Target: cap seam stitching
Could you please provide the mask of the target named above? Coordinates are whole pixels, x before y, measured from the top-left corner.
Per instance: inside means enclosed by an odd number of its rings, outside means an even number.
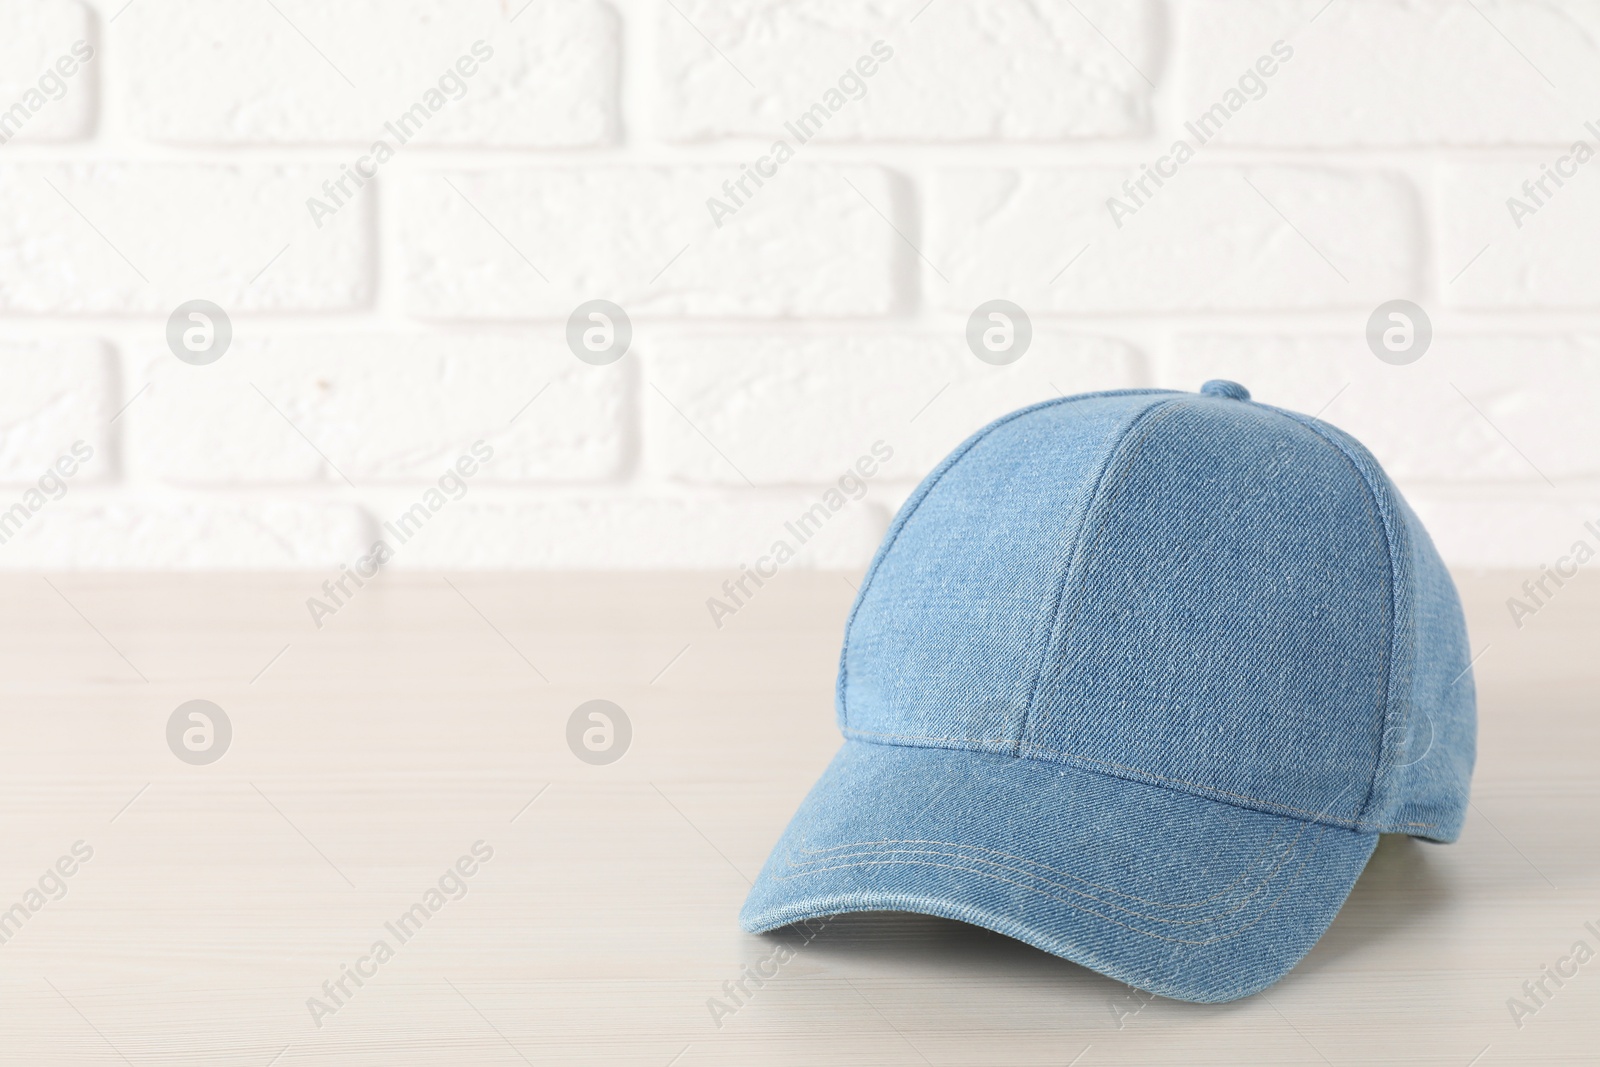
[[[1107,390],[1106,391],[1053,398],[1030,405],[996,419],[975,433],[937,466],[896,517],[883,543],[873,558],[845,624],[836,690],[841,729],[849,727],[849,711],[846,692],[850,638],[857,615],[885,560],[906,526],[925,500],[955,465],[987,437],[1012,421],[1047,408],[1107,397],[1126,395],[1158,395],[1171,391],[1151,389]]]
[[[1033,744],[1029,748],[1035,754],[1065,757],[1067,761],[1110,767],[1151,780],[1148,784],[1172,783],[1205,793],[1245,801],[1283,812],[1311,817],[1316,822],[1362,830],[1367,829],[1360,820],[1314,812],[1278,802],[1237,793],[1104,760]],[[961,742],[979,744],[1013,745],[1012,739],[996,739],[883,733],[851,727],[846,730],[864,740],[869,736],[908,740]],[[1401,825],[1423,828],[1437,828],[1435,824],[1410,822]],[[1032,757],[1018,753],[1013,758],[1025,759]],[[993,752],[992,755],[1012,755],[1006,752]],[[1083,767],[1092,772],[1096,767]]]
[[[1298,881],[1306,866],[1320,849],[1321,833],[1317,838],[1318,848],[1305,858],[1279,894],[1252,922],[1230,933],[1206,940],[1186,940],[1139,929],[1088,908],[1039,889],[981,871],[954,864],[921,864],[929,866],[944,866],[1016,886],[1057,901],[1076,910],[1089,914],[1127,930],[1153,939],[1197,946],[1205,946],[1236,938],[1263,922],[1269,914],[1277,908],[1289,891]],[[915,861],[895,861],[909,864]],[[857,864],[864,867],[870,864]]]
[[[1388,632],[1383,661],[1384,678],[1379,748],[1371,773],[1366,793],[1356,813],[1356,820],[1365,820],[1377,791],[1379,778],[1384,771],[1391,706],[1394,702],[1393,688],[1401,681],[1397,667],[1400,637],[1404,630],[1400,623],[1397,572],[1397,540],[1386,510],[1379,499],[1379,491],[1357,460],[1363,458],[1352,453],[1343,442],[1328,434],[1308,416],[1268,406],[1272,410],[1303,426],[1337,452],[1356,474],[1366,492],[1364,504],[1382,539],[1388,565],[1386,573],[1388,608],[1386,627]],[[1438,828],[1432,823],[1396,822],[1391,825]],[[1410,707],[1403,708],[1405,721],[1398,724],[1403,731],[1410,728]]]
[[[1228,885],[1200,900],[1175,904],[1122,892],[1110,885],[1096,882],[1023,856],[971,844],[930,839],[885,839],[844,843],[819,849],[811,849],[799,844],[798,851],[817,858],[794,861],[795,845],[786,851],[788,866],[795,869],[837,858],[844,849],[858,850],[841,855],[891,854],[903,850],[871,848],[877,845],[940,845],[984,853],[1040,868],[1055,876],[1069,878],[1081,884],[1145,906],[1172,911],[1181,911],[1206,905],[1225,896],[1248,879],[1251,868],[1258,864],[1262,856],[1272,853],[1282,828],[1274,828],[1272,836],[1249,858],[1246,866]],[[1276,849],[1286,855],[1293,852],[1309,827],[1317,824],[1296,820],[1298,827],[1294,837]],[[1019,872],[1064,889],[1076,891],[1067,882],[1055,882],[1050,878],[1023,870]],[[1105,901],[1115,907],[1136,914],[1130,907]],[[1274,868],[1281,866],[1281,858]]]
[[[1040,647],[1034,668],[1034,677],[1017,727],[1013,755],[1019,754],[1027,740],[1027,735],[1035,716],[1037,699],[1051,658],[1051,652],[1060,623],[1066,592],[1089,549],[1081,539],[1076,545],[1056,589],[1042,641],[1035,640]],[[1106,480],[1124,456],[1141,445],[1154,430],[1153,420],[1158,420],[1161,412],[1171,410],[1182,399],[1181,395],[1154,402],[1139,412],[1123,429],[1117,440],[1107,451],[1104,462],[1096,473],[1093,487],[1087,497],[1082,514],[1082,528],[1086,532],[1106,485]]]
[[[989,875],[990,871],[975,864],[1033,879],[1054,890],[1065,892],[1132,917],[1170,926],[1199,927],[1220,924],[1242,911],[1271,886],[1281,871],[1294,857],[1294,850],[1287,851],[1279,857],[1260,883],[1254,886],[1242,899],[1226,910],[1204,918],[1167,918],[1150,914],[1101,898],[1069,885],[1051,880],[1022,869],[957,853],[932,850],[868,850],[844,854],[841,859],[860,859],[860,862],[836,863],[806,868],[791,862],[788,866],[789,875],[773,870],[772,878],[787,881],[813,874],[882,862],[916,864],[929,863],[933,861],[914,859],[873,859],[879,857],[929,855],[952,860],[973,873]],[[1318,836],[1330,827],[1318,825]]]
[[[1368,479],[1351,457],[1335,442],[1315,428],[1304,423],[1302,418],[1291,412],[1285,412],[1268,405],[1256,404],[1262,409],[1287,416],[1310,432],[1340,456],[1356,475],[1357,479],[1366,491],[1363,501],[1368,520],[1374,531],[1374,540],[1379,542],[1381,550],[1389,562],[1387,578],[1389,587],[1388,592],[1389,609],[1384,626],[1383,679],[1378,692],[1378,700],[1381,711],[1381,719],[1386,720],[1389,701],[1390,669],[1395,638],[1398,628],[1394,625],[1393,560],[1392,540],[1387,536],[1387,526],[1381,519],[1381,514],[1374,514],[1373,491]],[[1350,825],[1361,825],[1370,805],[1370,800],[1382,761],[1382,739],[1380,731],[1380,745],[1378,754],[1370,770],[1366,793],[1349,819]],[[1261,804],[1270,804],[1274,803],[1245,795],[1158,775],[1132,767],[1125,767],[1129,771],[1169,781],[1173,781],[1203,789],[1212,789],[1221,795],[1233,796]],[[1169,400],[1153,406],[1140,416],[1160,409],[1169,412],[1177,412],[1194,408],[1193,398],[1180,393]],[[1137,440],[1120,442],[1113,460],[1120,460],[1135,448],[1141,446],[1156,429],[1160,423],[1153,423],[1144,428]],[[1026,743],[1025,739],[1027,719],[1023,730],[1019,731],[1018,740],[1012,751],[1012,755],[1019,755]],[[1109,524],[1103,522],[1094,548],[1097,552],[1109,529]],[[1071,624],[1074,631],[1082,617],[1084,605],[1080,602],[1078,613],[1073,619]],[[1437,827],[1430,823],[1405,823],[1401,825],[1432,829]],[[1041,680],[1045,661],[1041,659],[1040,676],[1036,678],[1034,696]],[[1069,753],[1060,753],[1076,759],[1094,759]],[[1074,563],[1089,550],[1083,547],[1075,557]],[[1091,502],[1091,509],[1098,500],[1101,484],[1096,485],[1096,500]],[[1097,761],[1110,766],[1124,767],[1112,761]],[[1286,810],[1300,811],[1285,805],[1278,805]],[[1117,490],[1113,489],[1107,501],[1116,495]],[[1102,474],[1109,473],[1110,462]],[[1060,595],[1065,594],[1065,579]],[[1049,722],[1047,714],[1042,722]],[[1192,401],[1187,406],[1181,402]]]

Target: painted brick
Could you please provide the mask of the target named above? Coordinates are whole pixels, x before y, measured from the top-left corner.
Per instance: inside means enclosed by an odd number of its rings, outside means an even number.
[[[1600,306],[1600,284],[1593,268],[1594,248],[1600,237],[1600,164],[1591,159],[1580,167],[1565,149],[1541,155],[1524,155],[1513,161],[1483,161],[1443,167],[1439,181],[1437,283],[1450,306],[1481,309],[1590,308]],[[1576,129],[1573,137],[1584,135],[1592,151],[1600,150],[1600,138]],[[1558,165],[1576,176],[1550,178]]]
[[[1179,49],[1186,62],[1180,118],[1192,121],[1237,89],[1246,101],[1228,114],[1216,139],[1221,144],[1323,147],[1454,145],[1482,146],[1569,142],[1583,122],[1570,101],[1595,98],[1600,82],[1600,10],[1581,0],[1498,0],[1464,5],[1447,0],[1337,0],[1195,0],[1185,3]],[[1278,72],[1259,83],[1246,74],[1281,39],[1294,53]]]
[[[216,363],[198,367],[180,362],[164,349],[142,353],[136,364],[149,388],[123,415],[131,471],[179,483],[283,482],[306,481],[369,483],[435,480],[479,439],[495,453],[472,477],[475,482],[604,480],[619,474],[626,457],[630,362],[595,368],[573,358],[560,335],[547,330],[534,334],[272,336],[245,340]]]
[[[609,7],[594,0],[542,0],[519,11],[492,0],[351,0],[337,5],[281,0],[227,9],[225,17],[199,17],[189,4],[140,4],[117,22],[119,54],[127,64],[119,86],[132,127],[142,136],[168,142],[248,144],[351,143],[365,147],[382,136],[395,148],[402,142],[383,127],[420,102],[427,118],[411,143],[539,147],[596,145],[611,140],[616,125],[617,19]],[[454,66],[463,55],[470,59],[460,71]]]
[[[860,316],[887,314],[903,302],[901,281],[910,252],[883,216],[900,218],[898,189],[883,172],[868,168],[788,166],[761,188],[717,228],[705,203],[741,172],[732,164],[716,168],[640,168],[620,167],[432,173],[407,177],[402,195],[407,303],[412,312],[433,318],[566,318],[578,304],[593,298],[610,299],[633,315]]]
[[[930,196],[929,260],[950,282],[927,281],[941,307],[964,314],[985,300],[1006,297],[1034,314],[1151,311],[1162,312],[1369,307],[1417,289],[1419,269],[1416,202],[1405,181],[1382,173],[1282,167],[1214,167],[1192,160],[1138,205],[1121,186],[1139,175],[1136,169],[1046,170],[953,170],[937,173]],[[1117,226],[1107,205],[1113,196],[1136,209]]]
[[[955,446],[992,419],[1033,402],[1067,394],[1139,385],[1133,352],[1120,342],[1045,332],[1035,334],[1029,349],[1016,363],[1001,367],[981,362],[966,348],[964,336],[836,335],[784,338],[756,334],[679,336],[658,344],[659,356],[648,363],[642,406],[646,463],[651,470],[680,481],[744,486],[746,477],[757,486],[831,482],[881,439],[895,453],[875,477],[892,481],[918,480]]]
[[[350,309],[368,302],[372,290],[372,257],[365,201],[353,203],[319,229],[311,223],[304,204],[330,172],[327,168],[169,164],[24,164],[0,169],[0,310],[16,313],[169,315],[181,302],[209,298],[229,312]]]
[[[1379,361],[1365,346],[1362,322],[1352,322],[1349,337],[1185,337],[1156,365],[1159,385],[1192,390],[1208,377],[1240,380],[1263,402],[1315,414],[1347,430],[1369,448],[1396,480],[1458,482],[1567,482],[1600,476],[1600,425],[1586,416],[1600,387],[1600,337],[1435,336],[1429,351],[1416,363],[1397,367]]]
[[[1372,446],[1454,565],[1536,567],[1565,551],[1600,501],[1600,336],[1592,250],[1600,243],[1600,164],[1570,165],[1573,143],[1600,144],[1600,8],[1586,0],[1076,0],[1072,3],[765,0],[459,0],[283,0],[211,10],[193,0],[12,2],[0,51],[0,366],[0,514],[80,438],[95,457],[0,544],[0,567],[328,569],[356,558],[477,439],[496,453],[399,553],[398,568],[733,568],[753,561],[876,440],[895,452],[795,565],[863,566],[895,507],[948,450],[996,415],[1059,393],[1237,377],[1263,401],[1322,414]],[[591,368],[566,351],[562,326],[579,303],[617,301],[634,317],[633,352],[619,364]],[[961,329],[978,303],[1013,299],[1034,317],[1034,347],[1015,365],[993,368],[966,351]],[[1417,365],[1390,368],[1367,351],[1363,326],[1375,306],[1403,296],[1433,315],[1434,346]],[[233,317],[233,348],[216,364],[195,368],[165,350],[163,323],[181,301],[215,300]],[[390,120],[420,101],[429,119],[371,183],[347,177]],[[1226,118],[1159,187],[1147,176],[1185,126],[1220,101]],[[24,100],[45,69],[81,39],[96,51],[57,99]],[[447,79],[435,112],[426,94],[478,39],[494,50],[457,92]],[[1239,77],[1280,39],[1295,53],[1261,84]],[[859,88],[844,73],[880,39],[893,52]],[[819,103],[828,116],[804,144],[783,125]],[[797,150],[755,185],[779,136]]]
[[[660,111],[668,135],[682,139],[740,136],[787,138],[793,146],[801,142],[782,127],[820,103],[826,110],[820,139],[940,141],[989,140],[1035,141],[1136,135],[1147,129],[1153,81],[1159,78],[1154,14],[1151,3],[1086,0],[1074,5],[1038,5],[1019,0],[945,0],[920,12],[880,0],[857,4],[798,4],[769,0],[732,5],[711,0],[685,0],[659,8]]]
[[[90,10],[75,0],[36,0],[26,3],[10,3],[5,6],[5,32],[0,35],[0,144],[74,140],[87,136],[93,127],[98,86],[99,51],[90,24]]]
[[[54,339],[31,342],[0,341],[0,484],[33,483],[80,441],[94,453],[71,477],[74,484],[103,481],[109,478],[116,464],[111,445],[110,417],[115,412],[109,405],[115,378],[114,362],[104,344],[94,340]]]

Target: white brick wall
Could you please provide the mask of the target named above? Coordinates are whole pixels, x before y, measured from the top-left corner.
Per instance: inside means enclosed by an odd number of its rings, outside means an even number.
[[[875,167],[822,168],[793,163],[719,229],[703,204],[738,167],[644,168],[593,165],[531,170],[503,166],[476,172],[422,172],[408,178],[399,194],[405,275],[404,306],[427,318],[562,319],[582,301],[600,294],[643,316],[882,317],[900,310],[896,282],[908,255],[875,209],[902,213],[891,179]]]
[[[338,4],[284,3],[293,26],[266,4],[241,6],[222,17],[196,17],[205,8],[193,3],[159,3],[126,19],[126,107],[132,132],[153,141],[194,145],[368,144],[441,79],[450,102],[425,124],[415,143],[527,148],[604,145],[613,139],[616,123],[617,22],[611,9],[596,0],[540,0],[508,24],[503,5],[487,0],[443,4],[428,0],[342,0]],[[327,54],[326,60],[308,46],[302,32]],[[124,32],[120,19],[112,42]]]
[[[1282,78],[1273,77],[1265,96],[1229,122],[1219,142],[1234,146],[1314,147],[1334,150],[1382,146],[1404,149],[1446,145],[1487,146],[1568,142],[1588,117],[1585,104],[1600,88],[1600,8],[1585,0],[1336,0],[1186,0],[1178,50],[1185,63],[1182,113],[1188,118],[1210,106],[1262,50],[1261,42],[1282,38],[1296,50]]]
[[[866,142],[1051,141],[1141,134],[1148,129],[1150,87],[1139,70],[1150,70],[1159,42],[1153,4],[1145,0],[1077,0],[1081,14],[1066,3],[1035,4],[1024,0],[949,3],[925,21],[909,22],[918,6],[886,2],[798,4],[769,0],[730,4],[723,0],[685,0],[676,7],[660,6],[661,123],[664,136],[701,142],[724,137],[768,138],[815,103],[827,88],[846,78],[842,91],[854,101],[827,123],[821,139]],[[704,45],[701,32],[737,51],[736,69]],[[1103,45],[1099,31],[1120,42],[1131,64]],[[862,70],[854,66],[862,55],[871,59]]]
[[[200,294],[233,311],[313,312],[357,310],[371,299],[375,267],[365,201],[357,202],[316,230],[302,204],[332,168],[251,163],[217,164],[118,162],[35,163],[5,160],[0,179],[0,313],[53,316],[85,327],[87,316],[150,316],[158,338],[173,307]]]
[[[1417,287],[1416,211],[1406,184],[1383,172],[1326,168],[1218,167],[1195,160],[1116,226],[1105,204],[1128,176],[1127,168],[1061,171],[1040,168],[942,172],[932,176],[929,199],[931,260],[948,265],[950,284],[937,291],[942,309],[957,315],[1002,292],[1023,306],[1061,314],[1366,309]],[[1304,240],[1283,222],[1298,219]]]
[[[448,484],[443,507],[396,555],[395,567],[732,567],[751,561],[877,441],[893,448],[866,488],[804,551],[804,565],[861,566],[909,488],[953,445],[996,414],[1057,393],[1238,378],[1265,401],[1321,414],[1365,440],[1398,480],[1455,564],[1524,567],[1546,562],[1600,514],[1600,161],[1576,158],[1600,145],[1600,9],[1586,0],[863,0],[401,0],[220,5],[190,0],[0,0],[0,512],[79,442],[92,454],[0,549],[0,568],[331,568],[356,557],[480,441],[494,454]],[[1380,363],[1363,339],[1371,310],[1394,297],[1418,301],[1433,317],[1433,348],[1411,367]],[[1032,349],[1006,368],[981,363],[964,346],[967,315],[995,297],[1016,301],[1034,320]],[[630,353],[610,366],[579,362],[564,338],[569,313],[595,298],[618,302],[633,321]],[[215,364],[181,363],[166,346],[167,316],[191,299],[214,300],[232,318],[233,345]]]
[[[9,2],[5,5],[5,30],[0,39],[0,105],[9,110],[21,102],[27,111],[11,113],[9,122],[0,116],[0,143],[78,140],[89,135],[95,104],[97,78],[92,59],[86,69],[73,54],[73,44],[82,41],[81,52],[93,52],[90,10],[74,0],[37,0],[31,3]]]

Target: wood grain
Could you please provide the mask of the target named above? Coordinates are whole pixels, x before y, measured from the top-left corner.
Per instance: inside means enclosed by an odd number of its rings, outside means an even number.
[[[773,944],[739,932],[734,919],[751,875],[838,742],[830,707],[839,640],[856,575],[785,574],[719,631],[703,607],[723,575],[390,575],[369,586],[318,629],[304,605],[326,576],[7,576],[0,639],[0,907],[10,906],[81,840],[94,854],[0,946],[0,1058],[16,1064],[674,1064],[883,1064],[1592,1063],[1600,1061],[1600,958],[1586,965],[1518,1028],[1506,1003],[1581,938],[1599,951],[1600,831],[1600,592],[1579,579],[1519,630],[1503,607],[1525,575],[1462,575],[1479,663],[1480,761],[1464,840],[1448,848],[1386,838],[1331,930],[1305,961],[1265,995],[1218,1007],[1146,999],[1099,975],[980,929],[907,915],[837,919],[732,1015],[715,1021],[707,1003]],[[235,733],[227,754],[209,767],[183,764],[166,748],[166,720],[179,703],[202,697],[225,708]],[[567,715],[593,697],[618,702],[635,728],[629,752],[610,766],[586,766],[565,745]],[[481,840],[494,854],[403,944],[386,929]],[[318,1027],[306,1002],[385,935],[395,952]]]

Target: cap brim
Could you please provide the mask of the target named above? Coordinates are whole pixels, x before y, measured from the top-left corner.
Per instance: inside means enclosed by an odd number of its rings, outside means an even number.
[[[1248,809],[1064,765],[978,753],[847,742],[802,804],[755,883],[739,918],[744,929],[757,933],[809,919],[858,911],[905,911],[962,920],[1015,938],[1143,990],[1186,1001],[1223,1003],[1272,985],[1309,951],[1331,922],[1378,843],[1378,835]]]

